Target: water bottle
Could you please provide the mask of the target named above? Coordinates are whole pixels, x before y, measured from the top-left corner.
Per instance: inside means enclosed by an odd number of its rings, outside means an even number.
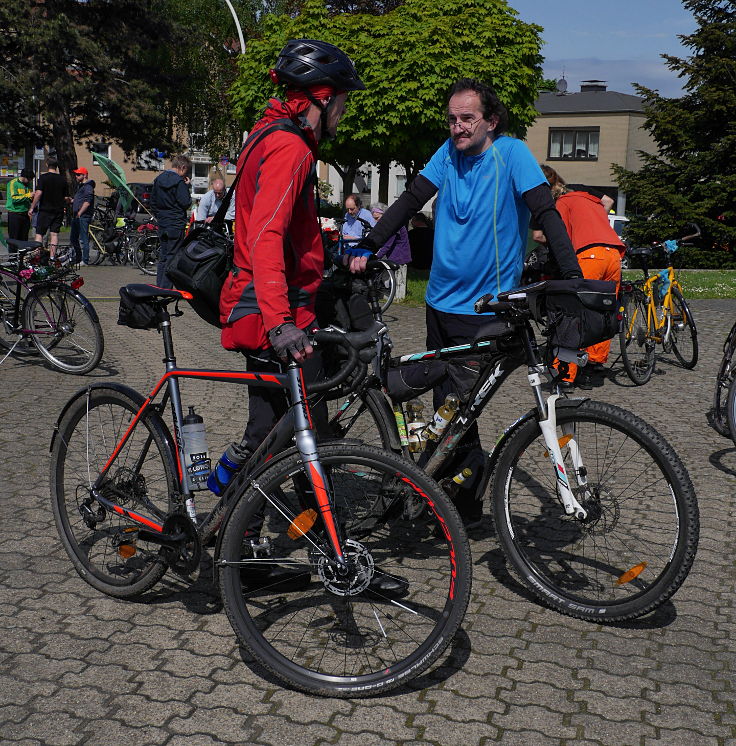
[[[459,407],[459,399],[457,395],[453,393],[448,394],[443,405],[439,407],[427,429],[426,437],[435,441],[439,440],[443,432]]]
[[[207,486],[215,495],[220,496],[223,492],[236,473],[245,462],[250,454],[248,450],[241,444],[235,443],[231,443],[219,460],[207,479]]]
[[[473,473],[472,469],[468,467],[465,467],[453,477],[442,481],[441,485],[448,496],[452,499],[456,496],[460,488]]]
[[[406,424],[407,429],[408,447],[410,452],[420,452],[424,450],[425,443],[424,436],[424,430],[426,423],[421,421],[422,413],[424,406],[420,400],[415,399],[408,402],[406,406],[408,423]]]
[[[194,407],[190,405],[189,414],[183,419],[182,436],[184,448],[185,476],[189,489],[194,491],[205,489],[208,475],[211,469],[211,463],[208,452],[203,418],[196,413]]]

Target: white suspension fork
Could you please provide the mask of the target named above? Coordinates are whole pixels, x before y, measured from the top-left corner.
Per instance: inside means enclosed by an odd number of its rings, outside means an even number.
[[[556,413],[556,402],[560,397],[557,393],[547,398],[547,419],[538,421],[543,435],[550,461],[555,471],[556,481],[566,515],[573,515],[581,521],[587,517],[587,512],[576,499],[571,490],[561,451],[560,442],[557,436]],[[581,476],[582,458],[576,442],[573,436],[567,443],[570,450],[578,484],[585,484],[585,477]],[[562,434],[575,434],[570,432],[564,433],[565,427]]]

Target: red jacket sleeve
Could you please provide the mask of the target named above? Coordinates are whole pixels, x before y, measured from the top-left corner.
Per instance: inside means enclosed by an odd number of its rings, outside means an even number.
[[[256,180],[256,190],[248,223],[247,247],[252,263],[254,288],[266,331],[292,319],[288,299],[284,250],[295,204],[300,199],[311,174],[314,164],[314,155],[299,138],[289,136],[284,138],[268,137],[264,140],[265,147],[258,165]]]

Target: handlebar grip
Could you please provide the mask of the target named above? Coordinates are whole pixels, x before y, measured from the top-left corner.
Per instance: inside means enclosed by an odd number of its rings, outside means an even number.
[[[343,333],[327,330],[319,330],[314,333],[313,339],[317,342],[332,344],[337,344],[345,348],[348,354],[348,358],[343,365],[333,377],[320,381],[307,384],[306,389],[309,395],[326,391],[336,387],[345,381],[357,366],[359,361],[358,350],[351,345]]]
[[[366,266],[366,271],[375,270],[381,270],[385,268],[396,271],[400,268],[400,265],[389,259],[381,258],[379,259],[369,259]]]
[[[475,313],[479,314],[483,313],[487,311],[487,306],[490,302],[495,296],[491,293],[482,296],[475,301],[474,306]]]

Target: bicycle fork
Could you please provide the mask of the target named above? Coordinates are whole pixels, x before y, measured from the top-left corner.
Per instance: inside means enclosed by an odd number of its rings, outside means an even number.
[[[288,367],[287,376],[292,404],[295,441],[316,500],[317,504],[333,553],[338,572],[344,575],[348,570],[348,565],[342,550],[338,526],[336,522],[331,499],[328,490],[328,481],[318,457],[314,426],[310,415],[302,369],[292,362]]]
[[[554,470],[557,487],[566,515],[570,515],[581,521],[587,519],[587,512],[580,504],[572,492],[562,454],[562,449],[565,445],[569,448],[575,475],[578,485],[583,488],[587,487],[586,471],[578,444],[575,438],[574,425],[562,426],[563,438],[557,438],[556,404],[560,394],[551,394],[546,401],[542,397],[540,372],[535,368],[530,368],[528,379],[536,395],[540,415],[539,422],[547,450],[546,454]]]

